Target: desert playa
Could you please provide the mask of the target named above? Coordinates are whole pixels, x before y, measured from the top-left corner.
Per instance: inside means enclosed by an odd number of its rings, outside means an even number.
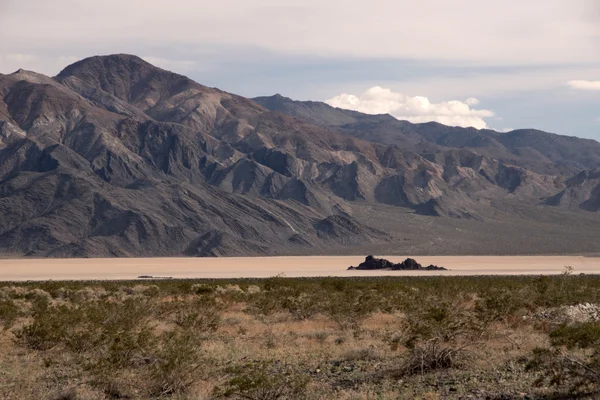
[[[357,265],[365,259],[359,256],[302,256],[298,257],[182,258],[124,258],[102,259],[12,259],[0,260],[0,281],[53,280],[118,280],[137,279],[141,276],[151,276],[156,278],[259,278],[280,275],[291,277],[311,277],[334,276],[340,277],[369,276],[505,275],[561,274],[567,265],[574,268],[573,273],[600,274],[600,257],[566,256],[423,256],[415,258],[424,265],[433,264],[447,267],[449,271],[346,271],[350,265]],[[391,261],[401,263],[407,256],[383,256]]]

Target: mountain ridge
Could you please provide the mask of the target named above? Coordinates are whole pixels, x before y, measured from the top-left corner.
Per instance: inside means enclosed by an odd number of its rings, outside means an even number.
[[[314,123],[320,126],[336,127],[342,133],[355,137],[388,145],[399,145],[406,146],[418,152],[429,151],[438,151],[445,148],[461,148],[476,151],[491,158],[525,167],[539,173],[559,173],[574,174],[583,169],[592,169],[600,166],[600,143],[594,140],[550,133],[534,129],[519,129],[508,132],[499,132],[487,129],[452,127],[433,122],[415,124],[397,119],[388,114],[372,115],[332,107],[325,103],[309,101],[308,102],[296,101],[280,95],[253,98],[253,100],[270,109],[275,109],[288,114],[308,118]],[[344,124],[337,123],[342,118],[348,118]],[[536,157],[535,163],[528,158]],[[560,152],[564,148],[572,151]]]
[[[365,248],[417,253],[527,252],[556,248],[561,240],[569,241],[568,251],[595,251],[595,242],[583,236],[590,232],[587,221],[596,221],[595,188],[567,195],[577,199],[577,203],[552,200],[575,191],[572,177],[592,169],[600,151],[592,146],[577,158],[581,168],[565,167],[567,157],[585,145],[578,142],[569,149],[553,150],[553,144],[566,140],[551,136],[533,160],[523,151],[542,134],[525,133],[504,143],[476,135],[471,142],[464,137],[471,131],[426,124],[414,125],[389,116],[368,116],[354,111],[341,111],[314,101],[300,104],[284,97],[263,98],[256,101],[204,86],[186,77],[155,67],[135,55],[96,56],[69,65],[54,78],[22,70],[10,75],[0,75],[0,251],[31,256],[261,255],[260,254],[314,254],[323,252],[362,252]],[[548,241],[534,241],[530,246],[509,233],[517,226]],[[572,219],[589,231],[575,233],[561,225]],[[503,237],[495,243],[491,231]]]

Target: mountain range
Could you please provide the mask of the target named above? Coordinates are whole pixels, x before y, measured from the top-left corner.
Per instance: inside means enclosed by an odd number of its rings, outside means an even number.
[[[507,132],[450,127],[435,123],[414,124],[385,115],[370,115],[334,108],[322,102],[299,102],[279,95],[249,99],[202,85],[184,76],[160,69],[133,55],[91,57],[68,66],[54,78],[23,70],[0,76],[0,253],[35,257],[208,256],[307,254],[489,254],[590,253],[599,250],[596,238],[600,231],[600,142],[558,135],[530,129]]]

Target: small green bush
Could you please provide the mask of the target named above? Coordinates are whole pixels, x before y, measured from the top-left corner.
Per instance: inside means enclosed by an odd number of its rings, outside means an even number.
[[[564,324],[554,330],[549,334],[553,346],[564,346],[569,349],[578,348],[584,349],[589,348],[595,348],[600,345],[600,322],[588,322],[571,325]]]
[[[486,324],[482,322],[476,312],[457,303],[445,302],[441,300],[431,299],[429,304],[423,304],[421,308],[415,308],[407,313],[407,325],[403,339],[403,345],[409,350],[400,369],[401,374],[422,374],[436,370],[456,367],[468,359],[470,355],[469,348],[478,344],[486,329]],[[391,343],[394,349],[397,345],[397,339]]]
[[[8,329],[12,327],[14,323],[19,316],[20,312],[18,306],[11,300],[0,300],[0,322],[4,328],[4,329]]]
[[[61,343],[65,336],[68,329],[73,326],[74,319],[78,318],[78,314],[74,313],[67,306],[63,305],[56,307],[50,307],[46,298],[38,298],[33,306],[32,311],[33,323],[15,331],[15,341],[35,350],[47,350],[52,348]]]
[[[563,325],[557,328],[550,333],[552,348],[548,349],[539,348],[534,350],[527,366],[528,369],[542,372],[537,384],[546,384],[569,389],[570,393],[581,393],[600,392],[600,323],[594,322],[590,323],[581,323],[573,325]]]
[[[150,366],[149,376],[152,383],[150,390],[151,395],[160,397],[161,396],[182,394],[186,392],[197,377],[198,370],[201,366],[200,350],[198,341],[194,334],[188,331],[168,332],[161,339],[161,344],[157,350],[152,355],[154,359]]]
[[[306,397],[306,387],[308,383],[307,377],[285,372],[281,370],[284,366],[278,365],[276,363],[262,362],[256,362],[233,368],[228,371],[233,376],[222,386],[215,388],[213,395],[219,398],[225,398],[257,400],[302,399]]]

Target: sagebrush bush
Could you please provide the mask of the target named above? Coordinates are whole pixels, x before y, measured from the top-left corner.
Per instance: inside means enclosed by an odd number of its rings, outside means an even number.
[[[191,292],[195,294],[201,295],[202,294],[207,294],[215,292],[216,288],[206,284],[195,284],[191,286]]]
[[[469,349],[478,344],[487,327],[475,310],[456,301],[452,302],[447,300],[432,298],[420,308],[411,309],[407,314],[404,335],[396,339],[391,345],[395,348],[400,339],[408,351],[399,372],[406,374],[422,374],[436,370],[453,368],[460,365],[466,361],[471,353]]]
[[[538,348],[534,350],[528,365],[529,369],[543,372],[537,384],[547,384],[562,387],[568,387],[572,393],[584,392],[582,393],[596,392],[600,393],[600,323],[596,322],[569,325],[565,324],[550,332],[552,349]]]
[[[0,288],[0,299],[9,299],[24,298],[28,291],[26,288],[18,286],[5,286]]]
[[[13,300],[0,300],[0,322],[4,329],[9,329],[14,323],[19,316],[20,312],[19,311],[19,307],[15,304]]]
[[[49,302],[50,301],[52,300],[52,296],[49,293],[42,289],[36,288],[32,288],[34,289],[30,289],[25,295],[25,298],[29,300],[34,300],[40,298],[42,298]]]
[[[306,395],[306,388],[308,384],[308,378],[302,375],[286,373],[281,370],[286,367],[273,362],[264,361],[252,363],[228,369],[231,378],[226,383],[215,388],[213,395],[218,398],[226,398],[256,400],[264,400],[303,399]]]
[[[62,342],[66,336],[66,331],[71,328],[73,322],[78,316],[71,312],[70,308],[64,305],[54,307],[50,307],[47,299],[43,298],[38,298],[33,305],[31,315],[34,322],[14,332],[16,341],[34,350],[47,350],[56,346]]]
[[[150,366],[149,375],[151,386],[149,391],[150,395],[159,397],[169,395],[185,393],[191,385],[198,377],[198,371],[202,365],[200,353],[200,344],[196,335],[188,331],[178,331],[165,333],[160,341],[160,345],[157,350],[153,352],[153,360]]]
[[[578,348],[584,349],[587,348],[596,348],[600,346],[600,322],[587,322],[585,323],[579,323],[571,325],[564,324],[552,331],[549,335],[553,346],[564,346],[569,349]]]
[[[600,326],[596,323],[560,325],[557,321],[540,326],[526,315],[539,315],[552,322],[545,309],[600,301],[600,277],[566,275],[555,277],[465,277],[283,278],[232,280],[157,280],[150,283],[130,282],[57,282],[0,284],[0,323],[10,329],[23,354],[39,354],[47,371],[68,376],[69,382],[84,382],[110,398],[196,398],[198,384],[205,382],[215,398],[278,399],[299,398],[319,388],[319,398],[334,398],[348,388],[357,393],[368,385],[372,393],[397,392],[399,380],[413,383],[445,377],[485,364],[485,342],[509,350],[498,357],[506,357],[526,340],[518,335],[534,335],[538,345],[550,344],[529,357],[530,374],[539,375],[558,392],[568,387],[581,392],[592,391],[597,380]],[[482,377],[506,373],[504,366],[495,365],[497,372],[483,371]]]
[[[217,330],[221,322],[221,317],[220,313],[221,305],[217,304],[213,298],[203,298],[190,302],[179,302],[172,305],[174,308],[174,323],[178,326],[185,329],[190,329],[202,332],[213,332]]]

